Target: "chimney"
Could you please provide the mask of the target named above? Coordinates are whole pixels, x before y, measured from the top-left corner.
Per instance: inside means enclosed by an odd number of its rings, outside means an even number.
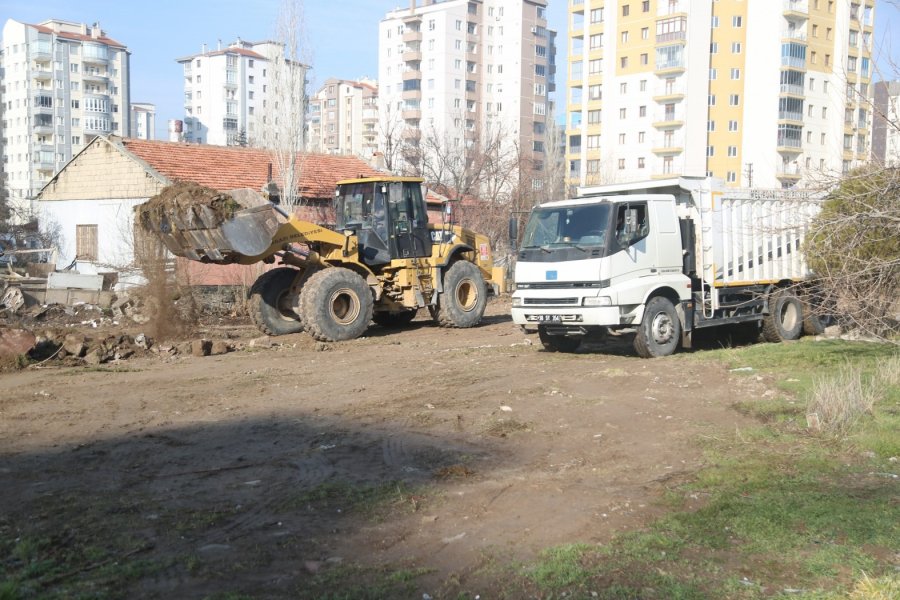
[[[203,43],[201,46],[201,54],[206,54],[207,52],[207,44]]]
[[[92,38],[97,39],[102,36],[102,31],[100,27],[100,22],[95,22],[91,28],[90,34]]]
[[[221,39],[218,39],[217,42],[217,51],[221,51],[222,49],[222,43]]]

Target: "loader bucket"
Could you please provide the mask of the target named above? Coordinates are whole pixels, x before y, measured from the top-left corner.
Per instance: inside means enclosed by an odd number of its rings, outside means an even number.
[[[176,190],[164,189],[162,193],[138,208],[138,223],[145,231],[157,235],[172,254],[201,262],[228,263],[237,262],[243,257],[253,257],[262,254],[270,247],[273,237],[280,226],[285,220],[272,205],[259,195],[255,198],[239,194],[229,195],[196,186]],[[245,207],[253,202],[258,205]]]

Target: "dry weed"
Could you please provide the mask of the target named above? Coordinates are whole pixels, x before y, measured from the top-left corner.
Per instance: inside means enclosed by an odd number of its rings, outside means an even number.
[[[815,415],[809,422],[816,422],[822,429],[833,433],[842,434],[850,430],[860,417],[870,412],[879,395],[879,386],[876,379],[864,377],[861,370],[843,366],[836,376],[829,376],[818,378],[814,382],[811,397],[807,407],[807,415]]]

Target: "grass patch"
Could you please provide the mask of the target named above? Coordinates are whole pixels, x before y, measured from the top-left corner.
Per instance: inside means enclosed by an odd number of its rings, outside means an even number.
[[[900,533],[900,503],[896,501],[895,463],[885,459],[900,456],[900,355],[892,345],[837,341],[761,345],[703,353],[702,359],[724,362],[728,368],[751,367],[750,375],[762,375],[785,392],[735,404],[737,409],[761,419],[759,427],[703,439],[709,466],[696,474],[694,480],[669,490],[661,501],[673,511],[644,530],[619,536],[605,547],[565,546],[548,550],[516,580],[523,590],[536,588],[551,597],[646,598],[760,598],[776,596],[819,600],[835,598],[897,598],[900,584],[893,562]],[[871,401],[852,409],[848,423],[817,436],[806,429],[807,402],[821,402],[821,381],[832,381],[841,373],[849,372],[872,391]],[[684,510],[689,497],[704,499],[697,510]]]

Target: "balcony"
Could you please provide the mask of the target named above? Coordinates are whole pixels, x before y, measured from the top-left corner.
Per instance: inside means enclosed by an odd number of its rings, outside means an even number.
[[[686,31],[675,31],[656,35],[656,42],[659,43],[677,42],[682,41],[680,42],[686,41]]]
[[[660,75],[673,74],[685,71],[685,62],[683,58],[678,58],[680,59],[657,62],[655,69],[655,74]]]
[[[782,32],[782,40],[788,42],[796,42],[807,43],[807,32],[797,29],[790,29]]]
[[[680,102],[686,97],[682,89],[672,89],[670,90],[666,90],[663,94],[654,96],[652,98],[655,102],[662,103]]]
[[[804,96],[805,93],[803,85],[783,83],[780,87],[780,93],[786,95],[800,96]]]
[[[422,54],[420,50],[407,50],[402,53],[401,59],[406,62],[416,61],[421,62],[422,58]]]
[[[38,80],[47,81],[52,80],[53,76],[52,70],[48,69],[33,69],[31,72],[31,77]]]
[[[791,180],[795,181],[801,178],[800,167],[795,161],[790,163],[783,163],[776,167],[776,177],[779,179]]]
[[[192,68],[188,66],[186,66],[185,65],[183,74],[186,79],[191,79],[192,77]]]
[[[98,71],[89,71],[87,70],[82,73],[82,81],[90,81],[104,84],[108,83],[109,79],[106,75]]]
[[[803,116],[802,112],[792,111],[786,111],[782,110],[784,111],[779,111],[778,117],[779,121],[788,121],[803,122]]]
[[[421,31],[417,30],[409,30],[404,32],[402,36],[402,40],[404,43],[415,42],[422,42],[423,38]]]
[[[778,152],[793,154],[802,152],[802,141],[798,139],[783,137],[779,137],[777,143],[777,148]]]
[[[684,125],[684,121],[678,118],[678,116],[674,113],[666,113],[661,121],[653,122],[652,127],[659,129],[674,129],[682,127]]]
[[[412,80],[420,80],[422,77],[422,72],[418,69],[408,69],[402,72],[402,77],[403,81]]]
[[[665,146],[653,148],[651,151],[655,154],[663,156],[670,156],[682,153],[684,148],[680,146],[670,145],[663,145]]]
[[[682,13],[687,14],[688,6],[688,0],[661,0],[658,4],[657,16],[668,16],[680,14]]]
[[[52,60],[52,44],[48,41],[39,41],[29,45],[30,57],[31,58],[39,62],[47,62]]]
[[[783,5],[783,11],[786,16],[795,16],[803,18],[807,18],[809,13],[808,0],[784,0]]]
[[[790,56],[781,56],[781,63],[782,67],[787,67],[806,71],[806,59],[798,57]]]

